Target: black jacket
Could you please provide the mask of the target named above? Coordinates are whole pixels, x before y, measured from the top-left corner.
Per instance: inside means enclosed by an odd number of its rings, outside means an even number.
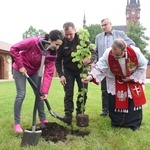
[[[78,63],[76,62],[72,62],[72,58],[73,59],[71,55],[72,52],[76,52],[76,46],[80,44],[80,40],[77,34],[76,33],[73,41],[69,41],[64,38],[63,43],[57,51],[56,68],[58,75],[60,78],[63,74],[63,69],[65,69],[71,72],[76,73],[81,73],[82,71],[81,67],[80,70],[77,65]],[[93,48],[91,51],[92,55],[91,62],[93,62],[97,57],[96,51]]]

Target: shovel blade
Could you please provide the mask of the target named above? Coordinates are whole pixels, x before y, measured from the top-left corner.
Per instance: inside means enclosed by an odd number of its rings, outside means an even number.
[[[41,130],[37,131],[33,131],[25,130],[22,138],[21,146],[34,146],[38,144],[39,140],[39,139],[41,136],[42,131]]]
[[[50,109],[50,114],[54,117],[60,119],[58,118],[63,118],[63,117],[57,114],[51,110]]]

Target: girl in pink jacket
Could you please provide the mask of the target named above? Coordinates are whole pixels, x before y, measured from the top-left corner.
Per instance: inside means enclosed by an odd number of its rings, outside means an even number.
[[[62,43],[63,38],[63,34],[58,30],[53,30],[48,34],[46,34],[44,38],[40,37],[31,37],[24,40],[14,45],[10,48],[10,52],[14,61],[13,66],[13,72],[16,88],[17,93],[16,98],[14,104],[14,131],[19,133],[23,133],[23,131],[20,124],[20,117],[22,104],[25,97],[26,91],[26,79],[25,72],[29,75],[32,80],[37,84],[38,80],[38,72],[40,68],[43,51],[43,47],[46,50],[49,45],[49,44],[46,43],[50,42],[50,46],[51,47],[47,50],[44,65],[45,65],[41,87],[41,91],[39,92],[43,93],[43,99],[46,99],[51,83],[53,75],[55,64],[55,60],[57,56],[56,51]],[[45,115],[44,110],[44,104],[43,102],[40,98],[38,101],[38,111],[40,122],[40,123],[44,123],[48,122]],[[48,42],[44,42],[44,41],[48,41]]]

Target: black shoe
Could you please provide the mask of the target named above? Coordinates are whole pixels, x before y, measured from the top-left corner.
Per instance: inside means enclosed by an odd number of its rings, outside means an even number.
[[[141,128],[137,126],[138,127],[131,127],[132,130],[135,131],[139,130]]]
[[[71,125],[72,121],[72,117],[68,116],[64,116],[62,120],[64,121],[62,122],[68,123],[66,124]]]
[[[102,112],[100,115],[100,116],[105,117],[109,114],[105,112]]]

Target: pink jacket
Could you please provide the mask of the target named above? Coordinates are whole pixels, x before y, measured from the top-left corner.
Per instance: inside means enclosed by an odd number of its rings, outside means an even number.
[[[10,52],[13,57],[14,61],[13,66],[14,69],[18,70],[22,67],[25,67],[29,75],[37,73],[39,71],[42,57],[42,51],[39,45],[39,41],[43,39],[39,37],[30,37],[32,38],[28,38],[14,45],[10,48]],[[49,94],[48,93],[51,83],[52,79],[54,70],[55,62],[57,56],[55,55],[51,55],[49,49],[46,54],[45,63],[45,67],[42,84],[41,88],[41,92],[45,94]]]

